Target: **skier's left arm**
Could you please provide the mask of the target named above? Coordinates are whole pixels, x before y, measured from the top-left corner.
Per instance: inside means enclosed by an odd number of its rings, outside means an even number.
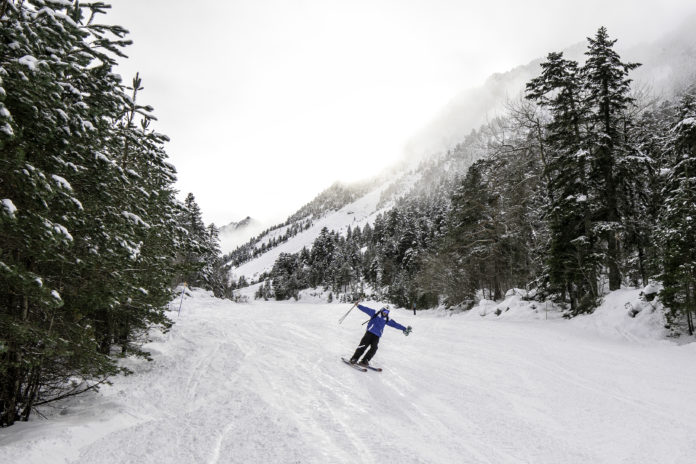
[[[408,335],[411,331],[412,330],[410,326],[406,327],[400,324],[395,321],[390,319],[386,324],[391,327],[401,330],[406,335]]]

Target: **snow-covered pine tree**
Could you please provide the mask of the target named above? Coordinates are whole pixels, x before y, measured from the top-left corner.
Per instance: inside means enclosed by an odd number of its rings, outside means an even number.
[[[87,166],[94,164],[94,146],[91,142],[100,118],[118,105],[118,91],[113,80],[106,94],[98,97],[112,102],[108,109],[93,111],[85,100],[92,98],[90,85],[95,77],[108,82],[109,60],[100,55],[108,51],[103,45],[88,46],[97,34],[110,32],[106,26],[99,32],[82,22],[83,8],[61,5],[56,2],[29,1],[25,2],[3,2],[0,32],[0,72],[2,79],[2,128],[0,138],[2,153],[0,193],[5,209],[1,224],[2,245],[0,325],[2,349],[0,353],[0,425],[10,425],[17,419],[26,418],[42,395],[62,394],[69,390],[63,382],[69,377],[80,379],[100,378],[114,372],[115,368],[108,359],[92,356],[90,321],[68,300],[76,266],[75,226],[84,220],[84,209],[78,195],[79,186],[75,178]],[[89,70],[89,65],[98,60],[102,61],[101,69]],[[117,44],[105,39],[104,43],[117,50]]]
[[[328,273],[330,265],[333,260],[334,254],[336,247],[333,233],[328,230],[325,226],[320,232],[319,236],[315,239],[310,252],[310,260],[311,266],[310,268],[309,283],[311,287],[315,287],[319,285],[329,285],[331,280],[329,273]]]
[[[552,292],[568,297],[574,314],[592,309],[597,295],[597,263],[595,257],[596,237],[592,230],[590,204],[596,196],[588,187],[588,153],[586,147],[588,111],[586,107],[582,81],[577,62],[564,59],[562,53],[550,53],[541,65],[542,69],[541,75],[527,83],[527,98],[548,109],[551,117],[545,128],[545,140],[546,152],[543,175],[548,183],[548,208],[545,215],[549,224],[550,241],[547,253],[548,277]]]
[[[471,303],[474,299],[476,290],[483,286],[478,272],[486,259],[486,248],[490,243],[489,229],[484,225],[489,198],[489,194],[483,172],[483,162],[478,162],[471,166],[452,197],[452,204],[446,227],[447,232],[435,252],[429,255],[423,273],[418,279],[421,289],[445,296],[447,304],[452,306]]]
[[[84,207],[89,219],[81,227],[77,241],[84,252],[80,258],[82,277],[90,291],[77,293],[72,297],[82,305],[90,307],[100,351],[109,355],[113,344],[119,345],[122,353],[148,355],[138,349],[137,339],[153,324],[169,325],[163,310],[171,295],[168,286],[172,277],[176,246],[174,182],[176,172],[167,162],[163,146],[168,137],[149,129],[152,107],[136,105],[138,93],[142,89],[140,77],[136,75],[131,86],[125,89],[131,94],[123,100],[123,106],[114,120],[102,122],[104,138],[100,141],[101,149],[94,165],[85,170],[79,184],[84,190]]]
[[[229,273],[222,255],[220,248],[219,230],[213,223],[206,227],[207,235],[206,257],[204,257],[205,263],[202,273],[206,284],[206,288],[209,288],[215,296],[228,298],[232,297],[231,288],[229,281]]]
[[[581,71],[585,92],[585,102],[590,110],[588,121],[590,128],[588,134],[588,149],[591,155],[591,165],[589,181],[597,192],[597,197],[592,200],[596,208],[593,212],[595,233],[603,238],[607,247],[604,262],[608,270],[609,286],[611,291],[620,288],[621,283],[620,260],[621,244],[619,238],[622,227],[622,207],[624,203],[620,197],[620,185],[622,181],[617,170],[618,159],[627,156],[632,150],[626,145],[625,129],[627,116],[624,111],[635,102],[630,95],[630,85],[629,72],[641,65],[637,63],[624,63],[614,48],[617,39],[611,40],[605,27],[600,27],[594,38],[588,37],[587,59]]]
[[[674,119],[673,106],[664,102],[656,101],[646,105],[641,114],[636,116],[632,124],[626,126],[626,141],[631,150],[629,155],[617,158],[617,169],[621,192],[622,227],[623,263],[622,270],[627,281],[633,286],[648,285],[650,279],[659,273],[661,254],[655,242],[655,234],[660,212],[663,206],[661,195],[664,190],[665,177],[662,173],[669,169],[673,164],[665,149],[665,140],[670,131]]]
[[[666,147],[675,163],[668,176],[663,194],[664,202],[660,217],[659,242],[662,249],[662,273],[661,277],[664,287],[660,295],[667,309],[666,314],[668,323],[674,332],[678,332],[683,324],[690,335],[694,335],[694,315],[696,311],[696,227],[696,88],[692,88],[683,98],[679,107],[678,121],[674,126]]]
[[[184,281],[193,286],[199,286],[212,291],[218,296],[226,295],[228,285],[226,273],[220,251],[219,232],[214,225],[206,227],[202,218],[202,214],[193,194],[189,193],[180,207],[178,214],[179,229],[183,232],[183,238],[179,252],[180,275],[179,280]]]
[[[272,282],[273,294],[277,300],[284,300],[293,297],[297,298],[298,292],[300,289],[297,283],[297,275],[300,270],[298,255],[286,253],[281,253],[275,262],[270,275]]]
[[[0,166],[0,235],[3,241],[0,256],[0,425],[11,425],[15,420],[28,418],[33,406],[91,389],[119,370],[109,352],[115,343],[125,352],[137,351],[133,344],[139,333],[154,324],[167,324],[162,309],[169,297],[168,284],[175,245],[173,239],[173,168],[164,161],[166,157],[162,145],[166,138],[147,129],[147,114],[140,128],[121,124],[133,113],[132,100],[112,69],[127,43],[123,27],[100,24],[95,18],[110,7],[102,2],[86,3],[45,0],[2,1],[0,11],[0,149],[3,157]]]

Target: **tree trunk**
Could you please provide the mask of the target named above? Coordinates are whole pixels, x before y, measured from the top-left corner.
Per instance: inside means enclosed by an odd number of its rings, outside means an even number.
[[[572,288],[572,284],[568,281],[566,283],[566,292],[567,292],[570,303],[571,308],[571,312],[573,315],[577,315],[577,303],[575,297],[575,293]]]
[[[647,273],[645,267],[645,252],[643,246],[639,243],[637,246],[638,251],[639,265],[639,271],[641,275],[642,285],[644,286],[648,285],[648,278]]]
[[[696,290],[696,285],[692,285],[687,280],[686,285],[686,303],[685,312],[687,323],[688,332],[691,337],[694,333],[694,327],[692,306],[696,300],[695,295],[692,294],[692,289]]]
[[[607,221],[614,224],[617,220],[617,207],[616,188],[613,170],[614,164],[614,134],[611,123],[611,107],[609,87],[609,82],[605,79],[602,84],[603,90],[603,97],[602,108],[604,123],[604,128],[608,141],[605,150],[603,171],[604,169],[605,191],[607,206]],[[609,282],[610,290],[619,290],[621,283],[621,277],[618,265],[619,257],[619,244],[614,231],[609,231],[607,239],[608,243],[608,259],[607,266],[609,270]]]
[[[609,287],[611,291],[620,289],[621,283],[621,276],[618,264],[619,250],[619,246],[618,241],[613,232],[610,232],[608,236],[608,259],[607,266],[609,270]]]
[[[22,411],[17,419],[26,421],[29,417],[34,403],[38,395],[40,386],[41,376],[41,364],[32,371],[28,377],[29,381],[25,391],[24,406]]]
[[[606,152],[603,154],[604,160],[604,175],[606,203],[606,219],[609,224],[616,224],[618,220],[616,190],[615,179],[613,173],[613,147],[610,145],[605,148]],[[608,253],[606,265],[609,271],[609,282],[610,290],[619,290],[621,283],[621,276],[619,268],[619,252],[620,248],[619,241],[614,230],[609,230],[606,237]]]

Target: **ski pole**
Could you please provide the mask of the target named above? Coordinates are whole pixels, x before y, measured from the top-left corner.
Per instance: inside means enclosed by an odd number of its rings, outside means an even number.
[[[339,323],[340,325],[343,321],[352,310],[356,306],[357,306],[359,302],[356,302],[348,311],[346,314],[339,319]]]

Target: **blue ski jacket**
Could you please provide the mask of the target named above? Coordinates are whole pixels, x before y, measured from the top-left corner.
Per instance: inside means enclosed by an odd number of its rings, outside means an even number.
[[[401,330],[406,330],[406,327],[388,318],[384,315],[380,313],[380,315],[373,318],[377,311],[371,308],[358,304],[357,308],[371,317],[367,327],[367,331],[379,337],[382,336],[385,325]]]

